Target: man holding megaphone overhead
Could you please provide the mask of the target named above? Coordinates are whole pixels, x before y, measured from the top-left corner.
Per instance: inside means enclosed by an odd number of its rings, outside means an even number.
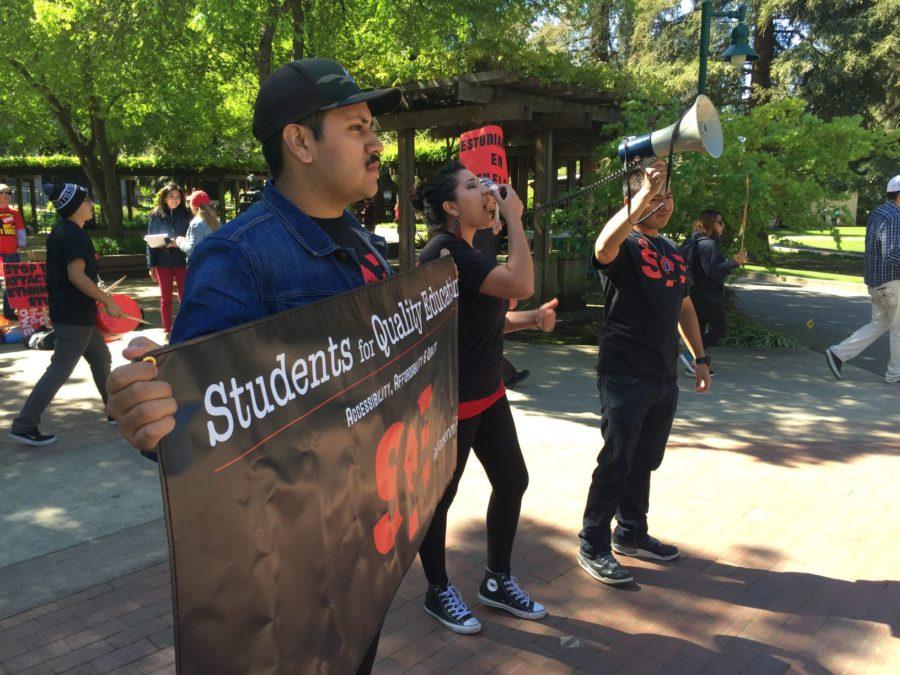
[[[678,391],[677,381],[678,335],[679,330],[696,358],[696,392],[705,393],[710,387],[709,359],[704,353],[698,320],[689,295],[688,270],[676,244],[660,235],[675,208],[664,162],[650,157],[625,175],[626,205],[604,225],[595,243],[593,263],[600,271],[604,295],[604,318],[599,337],[598,387],[601,401],[601,429],[604,441],[588,494],[580,538],[579,564],[596,579],[611,586],[633,582],[632,574],[620,566],[613,553],[665,561],[679,557],[677,547],[660,542],[647,532],[651,472],[661,465],[677,405]],[[614,515],[618,523],[612,534],[609,529]]]

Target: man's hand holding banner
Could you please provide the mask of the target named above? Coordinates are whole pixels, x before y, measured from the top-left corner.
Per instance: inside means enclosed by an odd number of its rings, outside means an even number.
[[[159,452],[172,565],[177,659],[181,673],[250,673],[354,672],[382,622],[396,590],[416,554],[436,506],[452,476],[456,461],[457,351],[457,275],[451,259],[446,259],[334,298],[155,353],[160,379],[170,382],[179,405],[175,430],[160,443]]]

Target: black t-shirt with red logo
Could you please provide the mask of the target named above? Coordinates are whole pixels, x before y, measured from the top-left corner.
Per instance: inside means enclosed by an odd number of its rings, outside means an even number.
[[[458,368],[459,376],[459,402],[465,402],[483,399],[496,393],[501,382],[501,370],[505,317],[509,304],[508,300],[482,294],[480,288],[485,279],[499,263],[472,248],[468,243],[445,232],[441,232],[432,237],[420,253],[419,263],[424,264],[440,258],[442,250],[447,250],[453,259],[459,274]]]
[[[677,376],[678,326],[682,301],[689,291],[687,268],[683,257],[674,243],[663,237],[647,237],[633,230],[622,245],[618,255],[613,262],[605,266],[593,259],[594,266],[600,269],[604,298],[603,324],[600,329],[598,371],[635,375],[658,376]]]
[[[335,218],[321,218],[315,217],[311,219],[340,247],[353,250],[360,267],[363,279],[366,284],[383,280],[389,276],[388,272],[381,263],[378,258],[365,243],[357,233],[353,231],[354,227],[350,216],[345,212],[342,216]]]

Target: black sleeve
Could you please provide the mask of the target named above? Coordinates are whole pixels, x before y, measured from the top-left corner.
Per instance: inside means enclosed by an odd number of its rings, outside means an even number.
[[[711,279],[722,280],[738,265],[732,260],[726,260],[719,246],[713,241],[709,240],[706,244],[698,247],[698,252],[700,265],[706,276]]]
[[[65,237],[63,244],[64,258],[66,266],[77,259],[83,259],[87,265],[93,257],[93,247],[89,235],[82,230],[77,231],[79,232],[74,232]]]
[[[443,245],[450,253],[453,258],[458,270],[460,286],[466,292],[473,294],[478,293],[483,282],[493,269],[498,266],[497,262],[488,258],[462,241],[448,239]]]

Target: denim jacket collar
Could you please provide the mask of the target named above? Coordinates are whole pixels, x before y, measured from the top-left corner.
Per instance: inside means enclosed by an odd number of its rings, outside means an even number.
[[[331,254],[338,248],[332,239],[305,213],[283,195],[277,188],[273,180],[269,180],[266,184],[263,191],[263,200],[266,205],[280,220],[286,229],[314,256],[321,257]]]

